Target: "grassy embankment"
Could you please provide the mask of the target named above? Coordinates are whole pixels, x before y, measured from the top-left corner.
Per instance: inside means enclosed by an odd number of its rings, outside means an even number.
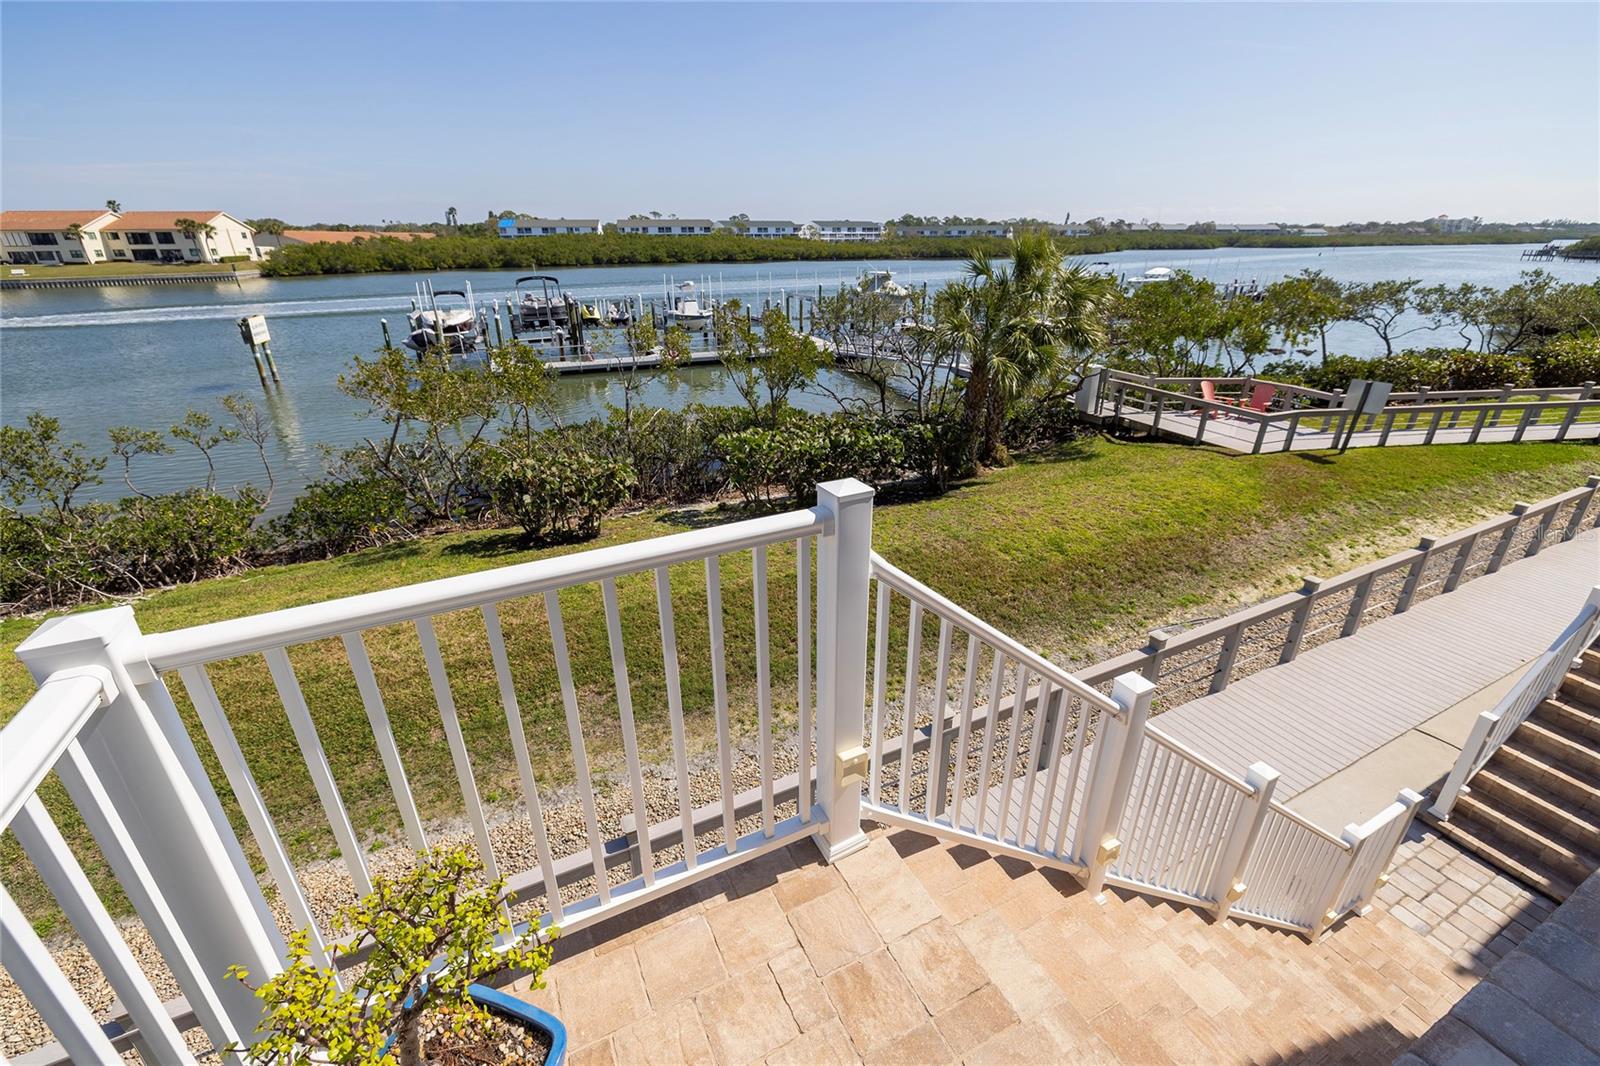
[[[888,558],[971,610],[1065,663],[1091,660],[1158,624],[1204,616],[1292,587],[1299,572],[1333,573],[1525,499],[1535,500],[1578,485],[1600,465],[1596,451],[1579,445],[1525,444],[1358,450],[1345,455],[1230,456],[1206,449],[1092,440],[1054,455],[988,474],[936,499],[878,508],[874,544]],[[153,594],[135,605],[143,629],[160,631],[559,554],[521,549],[502,531],[441,536],[328,561],[269,568]],[[212,666],[216,686],[286,843],[301,858],[331,854],[331,838],[301,757],[259,656]],[[363,833],[398,830],[398,818],[342,648],[334,639],[292,649],[291,655],[351,816]],[[448,816],[460,801],[414,629],[398,626],[367,633],[367,643],[423,816]],[[490,803],[514,797],[516,775],[480,616],[468,610],[437,619],[440,640],[481,788]],[[535,766],[546,788],[571,781],[570,759],[542,605],[510,602],[500,608]],[[605,770],[620,767],[620,739],[598,587],[584,587],[561,595],[592,761]],[[669,741],[652,582],[646,575],[618,582],[641,746],[647,760],[663,759]],[[680,565],[672,576],[689,729],[702,744],[712,731],[703,569]],[[754,678],[750,565],[747,556],[725,560],[723,582],[732,691],[748,694]],[[793,550],[772,551],[772,620],[775,683],[787,693],[795,676]],[[32,689],[10,652],[38,619],[0,622],[0,717],[10,717]],[[596,545],[633,541],[686,528],[690,515],[657,511],[613,519]],[[70,839],[86,840],[72,807],[52,780],[45,794]],[[35,914],[48,913],[30,876],[9,883]],[[748,731],[754,719],[752,700],[736,699],[738,726]],[[174,696],[199,737],[180,682],[171,678]],[[0,840],[0,862],[10,868],[17,856],[11,839]],[[231,809],[225,781],[207,752],[207,765]]]

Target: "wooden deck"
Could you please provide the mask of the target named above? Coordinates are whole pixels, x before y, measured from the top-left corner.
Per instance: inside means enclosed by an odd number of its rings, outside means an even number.
[[[1501,678],[1544,651],[1580,609],[1591,588],[1600,582],[1600,530],[1591,530],[1503,570],[1462,585],[1449,595],[1430,598],[1403,614],[1368,624],[1354,635],[1315,647],[1290,663],[1240,679],[1224,690],[1161,714],[1154,721],[1167,733],[1241,775],[1250,764],[1261,760],[1280,771],[1279,799],[1296,795]]]
[[[1242,418],[1210,418],[1200,434],[1201,420],[1197,411],[1183,412],[1165,411],[1160,416],[1156,434],[1189,441],[1198,439],[1234,452],[1251,453],[1258,449],[1264,453],[1284,451],[1288,432],[1287,424],[1269,424],[1263,437],[1259,423]],[[1417,428],[1393,428],[1384,441],[1382,432],[1363,430],[1354,434],[1349,447],[1396,446],[1469,443],[1474,429],[1470,424],[1436,430],[1430,442],[1426,419],[1420,419]],[[1287,450],[1298,452],[1337,448],[1333,432],[1301,426],[1296,430]],[[1478,434],[1477,443],[1510,442],[1517,438],[1518,425],[1486,426]],[[1519,438],[1524,441],[1553,441],[1562,430],[1559,422],[1528,425]],[[1567,428],[1564,440],[1573,441],[1600,438],[1600,421],[1577,421]],[[1121,420],[1150,430],[1155,422],[1153,413],[1124,409]]]

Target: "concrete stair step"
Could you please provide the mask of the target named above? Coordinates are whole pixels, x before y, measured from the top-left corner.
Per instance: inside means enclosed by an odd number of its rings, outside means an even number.
[[[1575,670],[1567,673],[1560,686],[1558,691],[1570,701],[1600,712],[1600,678]],[[1586,657],[1594,653],[1591,649],[1585,653]]]
[[[1546,722],[1574,735],[1582,737],[1593,746],[1600,746],[1600,711],[1585,706],[1558,695],[1543,702],[1532,716],[1535,720]]]
[[[1590,647],[1581,653],[1577,672],[1594,679],[1600,680],[1600,650]]]
[[[1578,849],[1600,856],[1600,811],[1586,811],[1567,802],[1559,795],[1529,780],[1520,779],[1486,766],[1470,780],[1470,793],[1476,800],[1503,810],[1514,811],[1543,825],[1553,834],[1574,845]]]
[[[1462,816],[1491,831],[1497,839],[1514,848],[1547,872],[1576,884],[1600,867],[1600,857],[1575,847],[1570,841],[1513,807],[1503,807],[1474,792],[1459,797],[1452,818],[1460,811]]]
[[[1459,800],[1456,809],[1447,821],[1440,823],[1441,830],[1454,841],[1502,871],[1559,903],[1565,900],[1576,888],[1574,883],[1540,863],[1537,857],[1527,853],[1513,843],[1500,838],[1491,827],[1478,822],[1469,814],[1459,813]]]
[[[1515,738],[1550,756],[1552,760],[1579,776],[1592,780],[1600,780],[1600,749],[1578,736],[1550,723],[1530,719],[1522,724],[1514,734]]]
[[[1575,773],[1541,753],[1532,749],[1513,736],[1490,760],[1486,767],[1514,779],[1534,784],[1553,793],[1569,806],[1591,812],[1600,813],[1600,789],[1594,780]]]

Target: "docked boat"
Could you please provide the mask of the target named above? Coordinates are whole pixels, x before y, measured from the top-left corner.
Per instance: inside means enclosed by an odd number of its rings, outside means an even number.
[[[675,325],[690,332],[704,332],[710,328],[712,321],[712,310],[708,305],[702,304],[696,295],[694,281],[683,281],[677,286],[678,294],[665,314],[666,325],[670,327]]]
[[[1148,284],[1168,282],[1174,278],[1174,272],[1171,268],[1163,267],[1153,267],[1148,269],[1141,275],[1127,279],[1126,285],[1131,288],[1137,288]]]
[[[516,279],[510,303],[510,315],[514,333],[531,332],[568,331],[571,326],[573,300],[561,289],[558,277],[544,275],[530,275]]]
[[[479,316],[470,283],[462,290],[434,289],[430,283],[420,283],[417,288],[408,317],[408,334],[404,344],[418,352],[441,349],[451,354],[463,354],[475,351],[486,336],[480,325]]]

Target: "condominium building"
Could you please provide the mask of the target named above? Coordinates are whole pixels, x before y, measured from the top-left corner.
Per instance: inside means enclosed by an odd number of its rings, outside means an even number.
[[[915,237],[944,238],[995,237],[1007,238],[1013,236],[1013,227],[1006,223],[962,223],[958,224],[936,224],[896,225],[895,230],[899,235]]]
[[[503,238],[535,237],[557,235],[594,235],[600,233],[600,221],[596,219],[543,218],[519,214],[512,218],[498,220],[498,235]]]
[[[789,220],[730,220],[722,224],[724,228],[744,236],[759,238],[799,237],[804,235],[802,224]]]
[[[101,231],[118,217],[114,213],[102,210],[69,210],[65,211],[0,211],[0,246],[5,262],[13,264],[59,264],[103,262],[109,258]]]
[[[844,220],[815,220],[812,224],[815,228],[817,238],[825,241],[840,242],[874,242],[883,239],[883,225],[877,221]]]
[[[694,219],[666,218],[629,218],[615,221],[616,232],[627,235],[674,236],[704,236],[716,232],[719,226],[710,218]]]

